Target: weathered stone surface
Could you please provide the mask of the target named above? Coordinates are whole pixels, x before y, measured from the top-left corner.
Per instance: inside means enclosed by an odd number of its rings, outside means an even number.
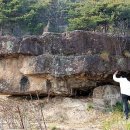
[[[37,90],[40,94],[49,95],[63,95],[68,96],[75,95],[78,93],[84,93],[83,95],[87,94],[87,91],[96,87],[102,84],[114,84],[112,77],[113,72],[117,70],[127,71],[129,74],[130,66],[130,38],[121,36],[120,37],[104,34],[90,32],[80,31],[72,31],[74,32],[61,33],[63,34],[46,33],[41,36],[30,36],[22,38],[18,38],[7,36],[0,36],[0,92],[4,93],[15,94],[35,94]]]
[[[19,49],[20,43],[19,44],[20,41],[21,40],[14,37],[8,36],[9,37],[0,36],[0,57],[9,55],[13,55],[17,53]]]
[[[19,68],[22,67],[22,63],[21,65],[23,58],[24,57],[19,57],[21,58],[12,58],[4,59],[0,59],[0,87],[1,85],[0,90],[0,92],[7,93],[11,93],[11,94],[17,91],[18,92],[20,92],[20,81],[22,77],[22,75],[19,71]]]
[[[110,85],[106,85],[104,86],[100,86],[94,89],[93,92],[93,102],[95,107],[100,109],[109,108],[116,104],[116,103],[121,101],[120,88],[116,86]]]
[[[38,55],[43,54],[43,49],[41,44],[40,46],[41,42],[38,39],[38,38],[31,36],[33,37],[25,38],[18,38],[7,36],[8,37],[3,36],[3,38],[1,35],[0,40],[0,57],[4,57],[2,56],[6,57],[10,56],[13,57],[17,57],[21,54],[26,55]]]
[[[116,56],[111,58],[111,61],[107,61],[103,59],[102,58],[101,56],[97,55],[90,55],[72,56],[67,56],[49,55],[39,55],[41,56],[33,57],[29,57],[24,59],[22,68],[19,70],[25,75],[35,75],[40,74],[44,75],[48,74],[54,77],[59,77],[70,76],[74,75],[83,74],[87,77],[94,80],[95,79],[102,80],[110,74],[114,72],[115,70],[119,69],[123,71],[124,69],[124,71],[129,69],[129,59],[121,57],[116,57]]]
[[[0,37],[0,47],[1,45],[0,52],[1,52],[0,55],[5,55],[9,53],[7,52],[13,53],[17,52],[17,54],[23,53],[21,54],[39,55],[49,53],[49,54],[58,55],[58,54],[63,55],[80,55],[87,54],[91,55],[96,54],[101,54],[103,57],[103,53],[106,58],[108,55],[108,59],[106,60],[110,60],[109,57],[109,56],[114,55],[122,55],[124,50],[125,53],[129,53],[130,49],[130,44],[129,46],[130,40],[130,38],[128,37],[116,36],[98,33],[89,32],[81,31],[75,31],[71,32],[67,32],[62,34],[48,33],[43,34],[45,35],[37,36],[30,36],[22,38],[17,38],[17,39],[13,37]]]

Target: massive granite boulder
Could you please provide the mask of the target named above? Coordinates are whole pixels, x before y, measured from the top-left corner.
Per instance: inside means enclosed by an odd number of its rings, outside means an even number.
[[[20,38],[13,37],[9,36],[0,36],[0,92],[14,95],[33,94],[39,93],[45,95],[59,95],[66,96],[83,95],[87,95],[89,91],[98,86],[109,84],[118,85],[113,82],[112,78],[112,74],[117,70],[127,71],[128,75],[130,68],[130,37],[122,36],[117,36],[110,34],[106,34],[90,32],[82,31],[73,31],[59,34],[53,33],[45,33],[40,36],[28,36]]]

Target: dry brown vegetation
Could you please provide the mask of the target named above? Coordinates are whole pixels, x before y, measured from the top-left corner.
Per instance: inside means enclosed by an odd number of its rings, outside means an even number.
[[[47,127],[45,123],[44,116],[42,109],[43,105],[38,98],[38,100],[36,100],[30,99],[30,100],[18,98],[13,98],[15,99],[0,99],[0,128],[1,130],[12,129],[17,129],[34,130],[47,130]]]
[[[45,112],[44,110],[46,105],[49,104],[48,106],[53,108],[55,106],[52,106],[51,100],[51,98],[49,102],[45,102],[48,100],[45,98],[40,100],[38,96],[34,99],[33,100],[31,96],[30,99],[21,97],[12,97],[0,98],[0,130],[26,130],[91,130],[89,129],[98,130],[130,130],[130,121],[124,121],[122,118],[122,112],[116,111],[112,111],[102,112],[98,110],[93,109],[92,104],[90,106],[90,103],[86,102],[88,104],[86,108],[86,113],[89,113],[89,118],[86,122],[86,123],[81,122],[77,123],[74,124],[74,122],[66,123],[64,121],[58,122],[50,122],[46,119]],[[56,104],[56,100],[58,99],[54,99]],[[51,112],[49,110],[49,108],[47,112]],[[77,99],[80,100],[84,100],[82,99]],[[70,107],[67,109],[71,109]],[[61,109],[63,108],[59,108],[57,109]]]

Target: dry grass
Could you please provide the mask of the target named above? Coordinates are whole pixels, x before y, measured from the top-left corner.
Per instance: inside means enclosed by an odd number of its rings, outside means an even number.
[[[74,124],[70,122],[69,124],[66,124],[63,122],[59,124],[57,123],[59,122],[46,122],[43,111],[44,109],[44,105],[46,105],[46,100],[39,99],[38,94],[37,96],[37,100],[33,100],[32,97],[29,98],[31,98],[30,100],[19,98],[20,97],[11,99],[10,97],[8,100],[7,100],[3,98],[0,99],[0,130],[9,130],[13,129],[24,130],[82,130],[82,128],[84,128],[83,130],[93,129],[94,130],[130,130],[130,120],[126,121],[125,122],[122,118],[122,112],[117,111],[111,112],[103,112],[93,109],[92,107],[88,110],[86,110],[87,114],[89,111],[90,115],[90,119],[85,123],[79,122],[79,124],[75,124],[75,127],[78,129],[74,129]]]
[[[45,122],[44,115],[42,109],[43,106],[39,99],[37,101],[27,100],[26,99],[22,100],[10,100],[0,99],[0,130],[15,129],[33,130],[47,130],[47,127]]]
[[[112,115],[108,115],[110,116],[106,118],[103,123],[102,128],[104,130],[130,130],[130,120],[126,120],[122,118],[122,113],[117,112],[115,113],[110,114]]]

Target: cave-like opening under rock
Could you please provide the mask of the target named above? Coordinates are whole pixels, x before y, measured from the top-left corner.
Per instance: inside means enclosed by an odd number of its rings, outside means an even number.
[[[93,92],[93,88],[89,89],[84,88],[80,89],[82,88],[73,88],[72,92],[73,91],[72,97],[77,97],[75,98],[82,97],[91,97]]]
[[[100,82],[97,82],[97,87],[100,86],[109,85],[113,85],[113,82],[109,82],[104,81]]]
[[[23,92],[27,90],[29,85],[29,81],[27,76],[23,76],[20,81],[20,91],[24,91]]]

